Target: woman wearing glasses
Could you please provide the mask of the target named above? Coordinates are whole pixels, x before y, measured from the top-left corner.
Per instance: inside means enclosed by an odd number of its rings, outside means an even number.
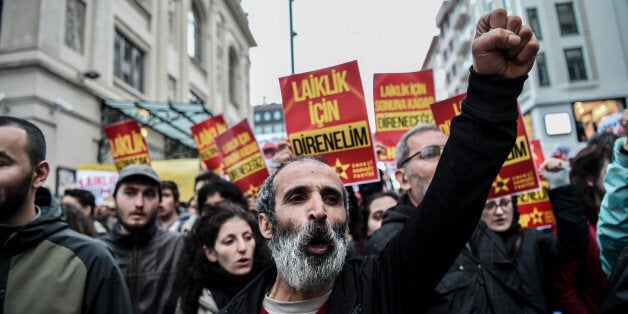
[[[428,313],[550,313],[554,310],[551,287],[553,276],[562,262],[572,259],[581,258],[586,250],[588,238],[587,228],[582,206],[578,200],[575,186],[569,183],[567,166],[563,160],[551,159],[543,165],[541,170],[550,184],[549,193],[557,223],[558,230],[557,234],[544,233],[532,228],[521,229],[515,196],[508,196],[488,200],[485,205],[480,224],[448,272],[436,288],[434,299]]]

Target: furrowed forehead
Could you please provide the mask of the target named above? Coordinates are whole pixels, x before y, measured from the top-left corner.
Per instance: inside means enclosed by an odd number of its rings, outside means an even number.
[[[342,182],[336,173],[327,165],[320,162],[309,160],[292,162],[284,167],[276,176],[273,181],[273,186],[278,190],[282,188],[286,189],[298,185],[310,186],[325,185],[335,186],[336,187],[342,189]]]

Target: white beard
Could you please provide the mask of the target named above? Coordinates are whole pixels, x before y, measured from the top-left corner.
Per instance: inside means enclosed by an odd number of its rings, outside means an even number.
[[[268,245],[280,275],[287,283],[291,287],[299,291],[306,290],[306,291],[323,289],[333,282],[342,269],[347,251],[347,243],[348,229],[346,225],[338,225],[333,228],[326,222],[313,222],[309,223],[298,232],[292,225],[282,226],[277,222],[273,229],[273,237],[268,241]],[[329,246],[329,251],[320,257],[306,252],[306,245],[314,238],[322,239]]]

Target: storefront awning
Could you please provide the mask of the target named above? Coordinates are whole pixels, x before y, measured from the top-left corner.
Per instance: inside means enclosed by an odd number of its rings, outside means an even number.
[[[192,136],[190,127],[207,119],[214,115],[204,104],[160,103],[155,102],[133,101],[105,100],[104,103],[109,106],[119,110],[124,114],[134,119],[140,123],[182,143],[188,147],[195,148],[196,146]]]

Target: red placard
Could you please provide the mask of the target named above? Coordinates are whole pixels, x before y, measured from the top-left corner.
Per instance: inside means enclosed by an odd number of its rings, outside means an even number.
[[[238,186],[243,193],[251,193],[256,197],[262,184],[269,175],[265,162],[256,140],[246,119],[216,136],[215,142],[220,152],[227,173],[231,181]]]
[[[315,71],[280,78],[287,133],[295,155],[313,155],[322,157],[338,174],[344,184],[353,184],[379,181],[379,173],[377,168],[362,85],[357,60],[347,63]]]
[[[488,198],[493,198],[535,190],[539,188],[539,182],[536,169],[522,118],[520,113],[517,122],[517,136],[515,144],[512,151],[508,156],[503,166],[493,183]],[[460,112],[460,105],[464,96],[460,95],[431,105],[432,110],[436,125],[446,134],[449,135],[449,128],[451,123],[451,119]]]
[[[538,169],[540,169],[540,165],[545,161],[540,140],[536,139],[535,140],[531,140],[529,141],[532,153],[532,156],[534,161],[537,168]]]
[[[134,120],[129,120],[108,126],[103,129],[109,141],[111,151],[116,168],[119,171],[129,164],[151,164],[149,149],[145,138],[141,133],[141,129],[138,123]]]
[[[385,153],[378,156],[379,161],[395,161],[395,147],[399,140],[409,129],[418,124],[433,124],[434,120],[429,106],[434,102],[434,87],[432,69],[418,72],[404,73],[374,74],[373,83],[373,92],[376,127],[376,139],[387,147]]]
[[[555,217],[553,213],[551,203],[549,199],[549,185],[547,181],[540,181],[541,189],[533,192],[530,192],[517,195],[517,208],[520,215],[519,224],[524,228],[544,228],[551,227],[555,221]]]
[[[225,122],[222,114],[220,114],[195,125],[191,126],[191,131],[201,158],[207,169],[209,169],[217,173],[221,173],[222,165],[222,161],[221,156],[215,141],[216,136],[227,130],[227,126]]]
[[[450,127],[452,118],[457,115],[461,113],[461,105],[464,98],[466,98],[466,93],[461,94],[442,101],[434,103],[430,106],[436,126],[440,129],[439,130],[448,136],[450,135]]]

